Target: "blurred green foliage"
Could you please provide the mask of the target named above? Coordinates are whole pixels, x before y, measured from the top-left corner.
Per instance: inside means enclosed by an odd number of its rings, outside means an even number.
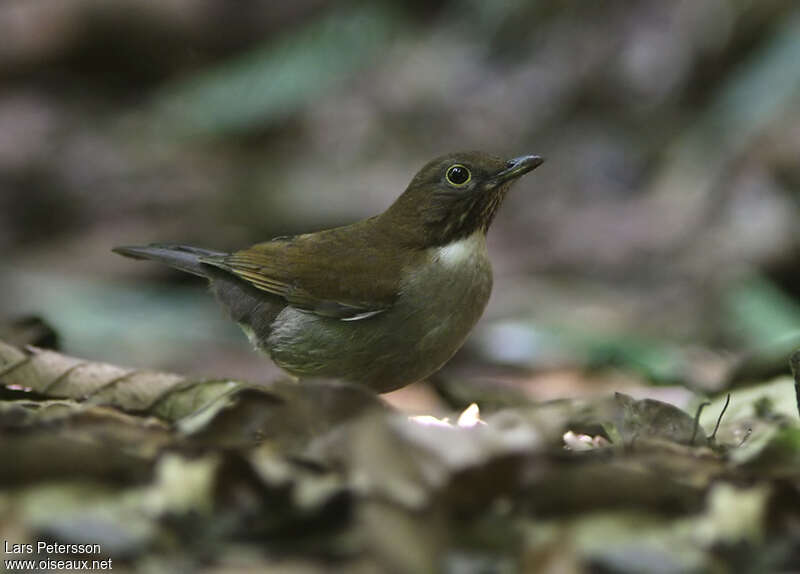
[[[346,82],[367,66],[374,65],[378,54],[387,47],[393,36],[402,29],[403,13],[385,2],[359,3],[335,10],[250,50],[241,56],[165,87],[154,103],[157,124],[163,122],[182,135],[222,135],[260,130],[272,123],[287,119],[294,113],[317,100],[322,94]]]

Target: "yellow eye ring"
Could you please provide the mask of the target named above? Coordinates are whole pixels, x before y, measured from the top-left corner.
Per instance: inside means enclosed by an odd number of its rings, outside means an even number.
[[[471,181],[471,172],[467,167],[461,164],[454,164],[447,169],[446,175],[446,179],[449,184],[455,187],[463,187]]]

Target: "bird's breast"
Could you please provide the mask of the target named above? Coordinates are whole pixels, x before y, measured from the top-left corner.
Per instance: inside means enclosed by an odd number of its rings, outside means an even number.
[[[401,299],[411,299],[410,303],[418,313],[427,313],[436,319],[461,318],[472,323],[480,316],[491,292],[492,282],[492,274],[486,246],[485,235],[480,231],[472,235],[443,246],[429,248],[424,264],[416,266],[408,272],[401,287]]]

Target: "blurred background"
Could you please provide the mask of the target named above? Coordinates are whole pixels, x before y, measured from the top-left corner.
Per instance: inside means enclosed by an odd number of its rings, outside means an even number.
[[[63,351],[90,359],[199,375],[265,380],[278,373],[219,311],[200,280],[157,265],[123,259],[109,252],[114,245],[168,240],[230,250],[275,237],[349,223],[385,210],[426,160],[450,151],[480,149],[500,155],[543,154],[548,162],[513,188],[488,237],[496,278],[491,303],[468,344],[437,379],[438,390],[500,388],[542,399],[654,383],[711,391],[766,373],[785,371],[787,351],[800,343],[800,9],[793,0],[587,2],[543,0],[392,2],[161,0],[3,0],[0,11],[0,319],[7,336],[32,314],[53,325]],[[397,404],[426,405],[427,386],[401,392]]]

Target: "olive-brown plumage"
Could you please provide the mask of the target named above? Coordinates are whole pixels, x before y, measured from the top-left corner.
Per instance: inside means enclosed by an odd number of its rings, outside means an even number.
[[[484,309],[491,290],[491,271],[484,237],[508,189],[517,178],[543,163],[539,156],[526,156],[507,161],[481,152],[447,154],[428,163],[416,174],[405,191],[384,213],[347,226],[264,242],[231,254],[187,246],[158,244],[141,247],[118,247],[114,251],[130,257],[157,260],[209,279],[217,298],[261,350],[267,352],[279,366],[298,376],[337,377],[364,384],[382,393],[426,377],[440,368],[459,348]]]

